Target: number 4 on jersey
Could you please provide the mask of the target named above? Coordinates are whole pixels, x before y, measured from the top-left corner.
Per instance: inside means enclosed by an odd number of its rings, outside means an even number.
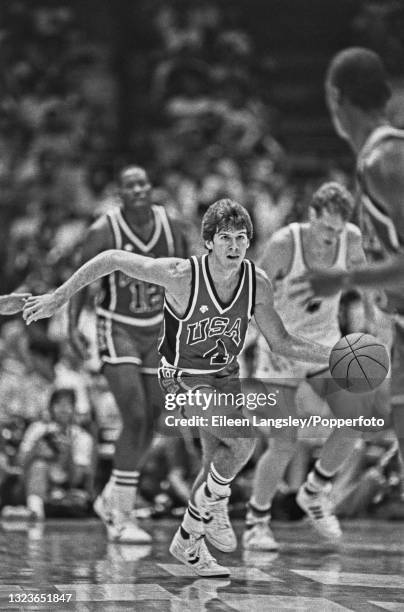
[[[211,349],[204,354],[202,358],[210,358],[210,365],[226,365],[229,361],[229,354],[225,345],[223,341],[220,339],[216,341],[216,345]]]

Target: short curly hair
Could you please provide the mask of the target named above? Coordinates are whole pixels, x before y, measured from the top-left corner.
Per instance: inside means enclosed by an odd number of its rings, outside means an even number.
[[[319,215],[324,209],[331,213],[340,214],[344,221],[348,221],[352,215],[355,205],[355,204],[352,194],[342,185],[336,182],[328,182],[321,185],[313,195],[310,205]]]
[[[335,55],[328,68],[326,79],[330,84],[337,88],[342,96],[347,98],[350,102],[364,111],[383,110],[391,95],[391,90],[385,68],[379,56],[369,49],[360,47],[352,47],[342,51]]]
[[[245,207],[238,203],[230,199],[225,198],[217,201],[209,206],[202,219],[202,237],[204,241],[211,241],[216,233],[224,229],[230,228],[238,230],[246,229],[248,239],[251,240],[253,233],[253,228],[251,219],[249,214]]]

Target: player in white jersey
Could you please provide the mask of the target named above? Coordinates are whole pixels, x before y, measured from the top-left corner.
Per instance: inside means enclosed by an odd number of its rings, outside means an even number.
[[[274,304],[290,333],[301,335],[326,346],[332,348],[341,336],[338,318],[341,291],[321,299],[314,298],[306,305],[302,306],[293,297],[294,287],[293,280],[300,277],[309,270],[322,268],[343,270],[348,268],[357,267],[365,262],[360,230],[348,221],[353,209],[353,199],[349,192],[338,183],[330,182],[322,185],[313,196],[309,213],[309,221],[305,223],[294,223],[281,229],[272,236],[260,264],[274,284]],[[297,431],[294,427],[271,430],[268,448],[257,464],[252,494],[247,515],[247,526],[243,539],[245,549],[266,550],[276,550],[278,545],[269,526],[271,505],[275,493],[286,468],[296,449]],[[330,482],[353,447],[358,434],[348,432],[344,429],[336,429],[325,444],[321,457],[309,477],[308,491],[303,487],[298,494],[298,502],[308,514],[315,526],[323,535],[336,539],[341,533],[337,519],[333,514],[323,489],[314,486],[320,478],[321,484]],[[270,387],[282,387],[283,402],[279,409],[285,409],[293,416],[297,416],[295,402],[296,389],[302,380],[317,381],[321,376],[321,395],[328,396],[332,382],[326,361],[321,366],[290,359],[271,352],[260,338],[258,342],[258,351],[255,375]],[[369,315],[372,309],[366,296],[365,302]]]

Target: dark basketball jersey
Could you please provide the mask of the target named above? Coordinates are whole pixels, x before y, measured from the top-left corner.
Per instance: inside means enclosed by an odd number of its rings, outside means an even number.
[[[227,304],[223,304],[217,294],[208,268],[208,255],[200,257],[191,256],[192,281],[191,294],[187,309],[183,316],[179,317],[165,300],[163,334],[159,347],[160,353],[170,365],[190,373],[210,373],[220,371],[232,362],[241,351],[244,345],[249,322],[253,314],[255,302],[255,286],[256,282],[254,264],[247,259],[242,262],[239,281],[232,300]]]
[[[404,222],[403,209],[395,211],[387,211],[382,203],[377,201],[369,191],[366,181],[365,170],[366,163],[370,160],[380,144],[388,140],[398,140],[404,148],[404,130],[400,130],[390,126],[381,126],[372,132],[359,154],[357,162],[357,176],[362,194],[361,200],[364,210],[368,215],[378,239],[384,247],[387,253],[393,254],[404,249]],[[397,287],[397,290],[390,290],[386,291],[389,304],[388,309],[404,313],[404,288]]]
[[[129,325],[145,327],[159,325],[163,319],[164,290],[160,286],[135,279],[117,271],[103,278],[102,283],[103,294],[96,310],[98,315]],[[153,234],[146,243],[133,231],[126,221],[121,210],[116,210],[106,213],[114,239],[114,248],[152,257],[170,257],[175,255],[175,244],[171,225],[164,208],[160,206],[152,206],[155,224]]]

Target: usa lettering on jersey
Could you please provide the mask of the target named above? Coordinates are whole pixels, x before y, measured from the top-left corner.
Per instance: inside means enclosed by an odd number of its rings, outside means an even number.
[[[159,349],[166,361],[173,366],[194,373],[214,372],[218,371],[234,360],[243,348],[250,318],[253,314],[255,299],[255,271],[253,263],[245,259],[241,267],[239,281],[232,299],[226,304],[222,303],[217,293],[209,272],[207,255],[200,258],[194,257],[190,259],[192,272],[191,293],[187,309],[183,316],[178,316],[166,301],[164,305],[164,329]]]
[[[187,344],[191,345],[206,341],[209,338],[223,335],[231,339],[238,348],[241,342],[241,318],[239,317],[230,325],[230,319],[227,317],[214,317],[212,318],[206,318],[192,324],[188,324],[187,328],[188,332],[187,340]]]

